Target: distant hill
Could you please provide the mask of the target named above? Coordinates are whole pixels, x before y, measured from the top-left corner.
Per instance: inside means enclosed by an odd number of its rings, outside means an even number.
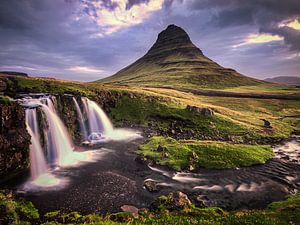
[[[276,83],[285,84],[289,85],[300,86],[300,77],[288,76],[278,76],[280,77],[268,78],[264,80],[266,81]]]
[[[202,88],[221,88],[236,87],[246,85],[256,85],[266,82],[247,77],[241,74],[232,69],[225,68],[219,65],[204,55],[201,50],[194,45],[185,31],[180,27],[173,25],[169,25],[166,29],[159,34],[156,42],[145,55],[132,64],[121,70],[112,76],[98,81],[98,82],[125,85],[159,86],[191,88],[195,89]]]
[[[0,71],[0,75],[6,75],[19,76],[23,76],[28,77],[28,74],[22,72],[8,71]]]

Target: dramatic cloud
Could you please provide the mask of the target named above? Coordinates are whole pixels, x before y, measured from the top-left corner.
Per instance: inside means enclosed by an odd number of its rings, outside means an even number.
[[[198,1],[194,0],[189,3],[191,10],[198,10],[209,9],[213,10],[213,16],[211,22],[222,28],[230,26],[245,25],[256,25],[258,29],[261,33],[270,33],[274,35],[282,36],[287,44],[290,45],[290,49],[294,51],[300,51],[300,41],[298,32],[292,32],[286,29],[287,28],[298,30],[294,28],[300,25],[298,21],[300,18],[300,4],[299,0],[287,0],[283,1],[265,0],[221,0],[223,1],[215,0],[204,0]],[[287,26],[282,26],[282,22],[287,20],[294,21]]]
[[[103,30],[105,34],[110,34],[115,32],[121,29],[125,28],[142,23],[146,19],[154,12],[158,10],[162,9],[163,4],[164,0],[154,0],[140,1],[134,0],[129,1],[123,0],[111,0],[108,8],[106,1],[96,1],[92,3],[87,4],[87,7],[93,7],[93,11],[94,13],[93,18],[97,23]]]

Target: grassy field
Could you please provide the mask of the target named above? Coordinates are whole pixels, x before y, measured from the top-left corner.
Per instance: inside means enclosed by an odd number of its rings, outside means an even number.
[[[274,156],[273,152],[270,147],[266,146],[258,145],[230,144],[225,142],[205,141],[186,140],[178,141],[171,138],[167,138],[158,136],[153,136],[147,143],[140,146],[139,153],[145,157],[153,159],[157,163],[161,165],[166,165],[178,171],[190,168],[188,167],[192,165],[195,169],[203,167],[203,168],[218,169],[226,169],[265,163],[266,161]],[[159,145],[161,150],[159,152]]]
[[[161,129],[164,130],[170,129],[171,124],[175,121],[180,125],[182,129],[188,131],[193,130],[199,134],[205,134],[215,139],[222,138],[226,136],[236,136],[238,141],[241,138],[249,140],[270,139],[278,140],[289,136],[291,132],[300,130],[300,105],[298,100],[287,100],[265,99],[217,97],[203,96],[193,94],[169,89],[126,86],[119,86],[103,85],[92,83],[84,83],[63,81],[51,79],[11,77],[9,78],[0,78],[5,80],[8,86],[7,94],[13,96],[17,93],[24,92],[48,92],[62,94],[70,94],[87,96],[95,100],[103,92],[115,95],[116,104],[108,110],[110,116],[114,122],[120,125],[128,123],[133,123],[145,126],[153,123]],[[208,118],[194,114],[185,110],[187,105],[195,106],[203,108],[211,108],[215,113],[214,117]],[[263,123],[260,119],[265,119],[271,122],[273,129],[271,133],[262,128]],[[286,92],[282,90],[280,93],[284,95]]]

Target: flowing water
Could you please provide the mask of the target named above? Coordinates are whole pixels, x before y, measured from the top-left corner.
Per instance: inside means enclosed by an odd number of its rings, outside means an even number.
[[[85,142],[88,138],[88,135],[86,126],[84,120],[82,112],[78,103],[75,97],[73,97],[73,101],[75,105],[77,116],[78,121],[80,126],[81,133],[83,136]]]
[[[27,96],[21,100],[21,104],[26,108],[26,122],[28,131],[31,136],[30,157],[30,162],[31,176],[29,180],[25,185],[24,189],[35,189],[39,187],[65,186],[67,180],[58,176],[60,168],[67,167],[74,167],[86,162],[94,162],[101,155],[101,151],[85,151],[81,152],[75,151],[75,147],[67,129],[60,118],[57,111],[57,99],[53,96],[43,96],[39,95],[34,98]],[[83,109],[82,111],[76,99],[72,96],[75,107],[81,134],[86,142],[88,139],[90,144],[108,141],[109,140],[122,140],[140,137],[136,132],[122,129],[114,129],[113,125],[102,109],[93,101],[82,97]],[[41,117],[46,126],[43,132],[43,136],[39,133],[40,127],[37,112],[38,107],[44,116]],[[89,132],[84,121],[83,111],[86,114],[89,127]],[[45,137],[45,143],[43,149],[41,142],[41,137]]]
[[[88,119],[89,129],[88,141],[93,144],[110,141],[130,141],[141,137],[140,133],[127,129],[116,129],[106,114],[97,103],[85,97],[82,97],[82,101],[84,108],[86,114]]]
[[[26,112],[26,125],[28,132],[31,137],[30,152],[30,168],[31,176],[28,182],[24,186],[25,190],[35,189],[37,187],[41,186],[46,187],[59,185],[60,181],[53,175],[52,175],[48,167],[43,150],[40,143],[40,134],[38,124],[36,108],[26,109],[25,114]]]

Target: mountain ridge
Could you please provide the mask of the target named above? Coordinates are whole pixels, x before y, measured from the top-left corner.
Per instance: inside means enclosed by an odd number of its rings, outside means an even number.
[[[276,83],[289,85],[300,86],[300,77],[294,76],[278,76],[276,77],[270,78],[266,78],[265,81]]]
[[[172,24],[167,27],[166,29],[159,33],[156,41],[146,54],[128,66],[111,76],[98,81],[104,83],[123,85],[154,86],[182,87],[187,88],[216,88],[233,87],[245,85],[256,85],[264,82],[243,75],[237,72],[233,69],[223,67],[218,64],[204,55],[202,51],[195,45],[194,45],[189,36],[182,28]]]

